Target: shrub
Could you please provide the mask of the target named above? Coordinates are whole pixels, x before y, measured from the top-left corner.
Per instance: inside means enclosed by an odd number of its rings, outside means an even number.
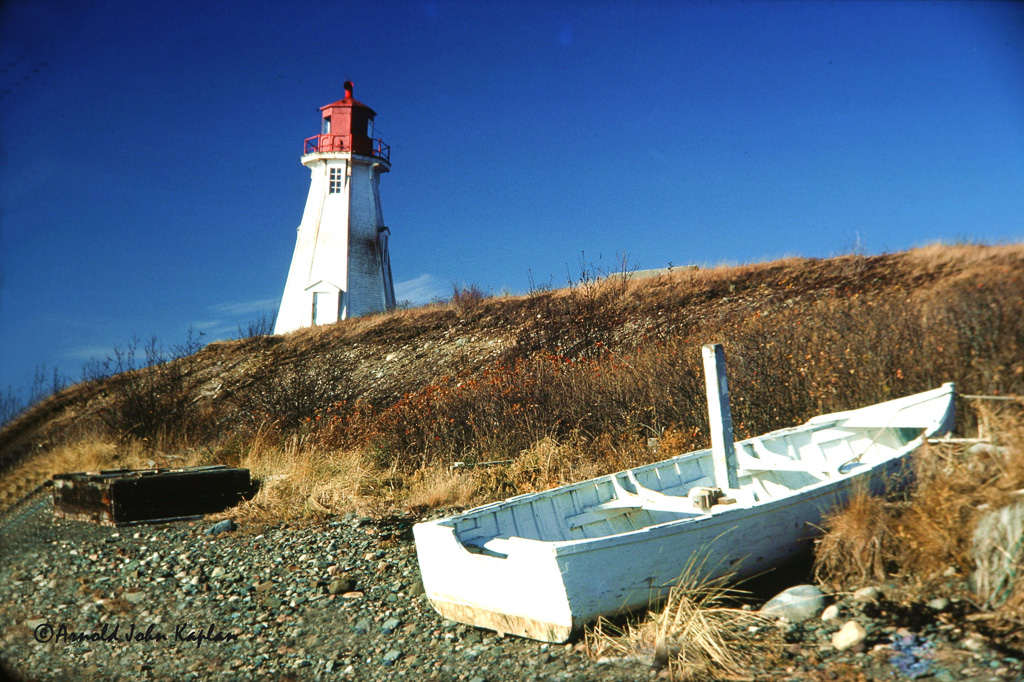
[[[236,417],[252,431],[264,425],[270,425],[285,434],[301,430],[314,431],[330,416],[332,407],[348,396],[349,385],[341,354],[327,353],[314,357],[300,356],[284,367],[272,366],[267,359],[255,365],[248,373],[246,390],[237,392],[233,399]]]
[[[195,353],[198,349],[198,344],[190,329],[187,343],[173,348],[173,355],[168,355],[154,337],[142,348],[144,359],[137,359],[139,341],[136,337],[126,346],[115,348],[114,357],[106,360],[105,367],[113,375],[108,384],[109,399],[99,412],[100,419],[119,438],[132,438],[147,442],[153,447],[161,440],[185,440],[202,438],[202,414],[198,408],[195,394],[198,384],[195,374]]]
[[[452,288],[452,296],[448,303],[459,317],[471,316],[480,308],[482,303],[488,297],[475,283],[465,286],[453,283]]]
[[[247,339],[272,335],[276,324],[276,312],[272,311],[262,311],[259,316],[248,321],[244,328],[239,324],[236,339]]]

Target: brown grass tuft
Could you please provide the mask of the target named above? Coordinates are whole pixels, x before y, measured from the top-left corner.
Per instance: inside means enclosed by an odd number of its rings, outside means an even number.
[[[816,579],[838,591],[845,585],[861,586],[884,580],[898,547],[895,526],[895,515],[891,504],[864,491],[858,491],[850,499],[846,507],[841,510],[825,515],[822,526],[826,533],[817,543],[815,571]]]
[[[97,436],[88,439],[60,444],[51,451],[47,459],[49,474],[122,469],[174,468],[178,467],[201,466],[219,462],[210,450],[203,448],[177,448],[165,449],[159,441],[156,445],[137,439],[116,440]]]
[[[988,402],[977,405],[979,420],[992,442],[970,445],[940,443],[923,447],[914,456],[916,482],[906,502],[891,502],[862,495],[854,495],[847,507],[826,517],[824,524],[826,535],[818,541],[816,552],[816,576],[834,589],[885,580],[891,575],[902,576],[905,588],[923,595],[950,588],[950,573],[966,577],[974,571],[973,535],[981,513],[999,508],[1021,498],[1013,493],[1024,488],[1024,412],[1016,402]],[[1022,566],[1003,612],[1024,623],[1024,570]]]
[[[407,507],[414,510],[420,510],[453,507],[465,508],[484,501],[485,492],[492,488],[494,475],[488,469],[464,468],[452,470],[441,465],[418,470],[410,476],[404,500]]]
[[[307,444],[301,438],[293,438],[282,448],[276,444],[256,440],[241,462],[262,485],[257,494],[225,515],[259,521],[300,517],[314,517],[351,511],[370,512],[377,510],[388,497],[388,477],[369,458],[359,451],[323,451]]]
[[[648,611],[643,619],[618,627],[602,619],[586,633],[586,646],[591,657],[622,656],[652,662],[652,667],[665,669],[671,680],[708,680],[749,679],[749,671],[763,663],[765,657],[778,655],[782,640],[773,618],[730,606],[741,592],[724,586],[728,578],[708,580],[700,578],[703,561],[693,560],[686,568],[661,609]]]
[[[544,437],[522,452],[508,468],[506,475],[512,486],[519,492],[526,492],[544,490],[598,475],[594,461],[589,461],[576,442],[560,443],[549,437]]]

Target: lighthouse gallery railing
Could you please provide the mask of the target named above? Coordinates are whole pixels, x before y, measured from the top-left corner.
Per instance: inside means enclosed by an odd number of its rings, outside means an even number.
[[[348,137],[340,135],[321,134],[306,138],[303,155],[321,152],[348,152],[352,151],[350,144],[346,144]],[[382,159],[390,164],[390,146],[378,138],[371,138],[372,148],[371,155]]]

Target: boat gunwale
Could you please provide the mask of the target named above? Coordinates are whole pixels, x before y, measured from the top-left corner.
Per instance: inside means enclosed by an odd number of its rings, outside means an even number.
[[[643,541],[654,531],[656,535],[669,534],[666,530],[698,523],[705,527],[709,519],[728,518],[739,514],[771,510],[794,498],[811,499],[830,493],[826,488],[856,484],[856,478],[867,481],[894,462],[898,462],[917,449],[946,421],[942,419],[923,427],[920,433],[886,458],[864,468],[857,468],[845,473],[836,470],[834,478],[824,478],[773,497],[747,504],[729,505],[704,513],[644,526],[630,530],[593,537],[562,540],[546,540],[516,536],[501,537],[521,546],[551,547],[558,556],[587,550],[595,543],[612,546],[625,542]],[[537,492],[525,493],[470,509],[450,516],[420,523],[450,528],[457,543],[467,554],[504,561],[505,558],[470,551],[458,535],[455,526],[460,521],[514,507],[528,499],[542,499],[557,494],[565,494],[583,487],[614,479],[628,472],[640,473],[690,459],[710,456],[710,448],[680,454],[663,460]],[[916,397],[922,399],[911,406],[948,396],[950,406],[955,398],[955,385],[948,381],[937,388],[861,408],[817,416],[802,424],[773,431],[736,442],[737,447],[749,443],[771,441],[797,433],[812,433],[837,427],[856,413]],[[855,429],[886,429],[895,427],[859,427]]]

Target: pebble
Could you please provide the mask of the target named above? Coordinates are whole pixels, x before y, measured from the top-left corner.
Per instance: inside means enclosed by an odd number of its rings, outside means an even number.
[[[857,646],[864,642],[867,637],[866,629],[858,622],[854,620],[850,620],[845,623],[842,628],[833,634],[831,640],[832,646],[838,651],[842,652]]]
[[[353,592],[354,583],[351,579],[345,578],[338,578],[330,582],[328,588],[328,594],[335,595],[349,593]]]
[[[879,600],[883,596],[880,588],[869,586],[858,589],[853,593],[852,597],[855,601],[866,602],[871,602]]]
[[[962,645],[967,649],[971,651],[977,652],[982,650],[986,647],[986,643],[984,639],[976,635],[970,635],[962,641]]]
[[[825,608],[822,612],[820,617],[822,621],[827,622],[833,621],[839,617],[840,613],[839,607],[835,603]]]
[[[200,679],[222,670],[232,679],[464,680],[471,682],[544,679],[561,682],[649,679],[649,671],[633,658],[619,655],[589,658],[584,647],[545,644],[518,637],[504,637],[441,618],[425,598],[410,533],[413,517],[377,521],[355,516],[307,524],[277,522],[256,527],[246,524],[231,534],[206,535],[209,523],[174,523],[134,528],[130,534],[92,524],[52,519],[52,510],[42,503],[31,526],[13,530],[0,521],[0,660],[22,679]],[[901,636],[915,635],[936,647],[970,658],[970,666],[1002,680],[1022,679],[1022,662],[999,657],[996,648],[963,624],[962,630],[915,629],[903,622],[867,617],[850,595],[816,615],[833,610],[854,614],[862,628],[883,644],[902,625]],[[760,638],[780,631],[793,651],[780,668],[750,671],[759,679],[788,679],[800,677],[785,671],[785,665],[867,665],[882,666],[865,672],[869,679],[894,679],[883,647],[870,656],[853,655],[830,642],[838,623],[814,618],[782,628],[762,627],[746,636]],[[238,635],[234,641],[204,641],[201,646],[119,642],[59,645],[36,643],[32,634],[37,626],[63,624],[82,633],[120,624],[122,635],[131,624],[173,635],[177,626]],[[945,668],[933,670],[936,680],[944,680]]]
[[[129,602],[133,604],[139,604],[143,602],[147,599],[147,595],[141,591],[133,591],[124,593],[124,598]]]

